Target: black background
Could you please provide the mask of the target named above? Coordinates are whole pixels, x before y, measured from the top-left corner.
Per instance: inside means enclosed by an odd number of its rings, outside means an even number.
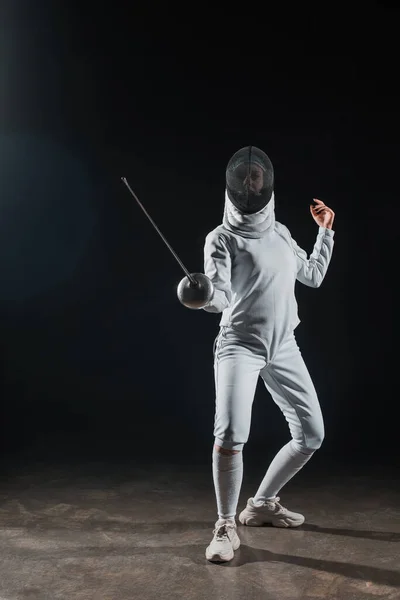
[[[318,13],[312,5],[295,14],[288,4],[278,16],[266,5],[214,7],[161,7],[133,8],[131,2],[89,3],[4,2],[0,22],[0,198],[1,452],[6,459],[22,455],[47,460],[83,460],[86,456],[107,458],[146,457],[209,461],[213,439],[214,391],[212,348],[220,316],[186,309],[177,300],[176,287],[183,274],[120,180],[124,175],[190,271],[203,271],[203,239],[222,219],[225,165],[234,151],[250,143],[266,150],[276,168],[276,218],[288,226],[299,245],[311,252],[318,229],[308,210],[313,197],[319,197],[335,210],[335,251],[327,276],[320,290],[297,287],[301,322],[296,335],[318,391],[325,418],[326,438],[318,460],[338,458],[344,462],[398,462],[398,386],[396,290],[398,275],[398,208],[399,110],[396,14],[382,3],[366,3],[353,15],[346,6],[325,3]],[[271,455],[288,440],[288,426],[268,395],[260,386],[254,406],[249,451]]]

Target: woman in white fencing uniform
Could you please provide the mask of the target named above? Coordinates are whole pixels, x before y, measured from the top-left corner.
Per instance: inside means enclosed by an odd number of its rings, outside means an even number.
[[[268,391],[288,422],[291,439],[278,453],[270,465],[258,489],[238,517],[243,525],[257,526],[266,523],[281,527],[297,527],[305,521],[303,515],[289,511],[280,504],[278,495],[283,486],[302,468],[321,445],[324,437],[324,424],[315,388],[296,342],[294,331],[299,323],[295,293],[295,280],[311,287],[319,287],[324,279],[332,254],[334,242],[333,222],[335,213],[318,199],[309,209],[319,228],[313,251],[310,256],[296,244],[287,228],[275,220],[274,201],[274,176],[272,163],[266,154],[254,146],[248,146],[235,153],[227,165],[225,203],[223,223],[207,235],[204,251],[205,273],[214,285],[214,296],[204,310],[213,313],[222,313],[220,331],[215,344],[215,363],[216,405],[213,456],[213,474],[218,516],[212,540],[206,551],[206,558],[211,561],[230,561],[240,544],[235,520],[243,473],[242,450],[248,439],[252,408],[258,377],[262,378]]]

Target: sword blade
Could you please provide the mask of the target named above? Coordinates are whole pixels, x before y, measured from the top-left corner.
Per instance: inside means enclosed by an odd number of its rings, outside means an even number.
[[[152,225],[166,245],[182,269],[188,278],[192,285],[197,285],[197,282],[185,266],[177,254],[173,249],[166,239],[156,224],[140,201],[136,194],[132,189],[125,177],[121,177],[122,182],[124,183],[131,194]]]

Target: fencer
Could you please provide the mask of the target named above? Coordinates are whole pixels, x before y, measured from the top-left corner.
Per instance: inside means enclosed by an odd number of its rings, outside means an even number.
[[[258,378],[261,377],[270,395],[282,412],[288,424],[291,439],[275,456],[258,488],[237,518],[242,525],[259,526],[266,523],[279,527],[298,527],[305,521],[304,516],[289,510],[280,504],[279,494],[284,485],[309,461],[324,440],[324,423],[317,394],[295,338],[295,330],[300,322],[295,293],[295,281],[317,289],[323,281],[330,263],[334,244],[334,211],[316,198],[309,211],[319,227],[311,256],[299,247],[286,226],[275,220],[274,170],[270,159],[264,152],[252,145],[235,152],[227,165],[224,213],[222,223],[207,235],[204,248],[204,271],[214,286],[214,295],[204,310],[210,313],[222,313],[219,332],[214,345],[214,366],[216,394],[212,470],[218,515],[211,542],[206,550],[206,558],[213,562],[231,561],[240,545],[236,520],[237,509],[243,474],[243,448],[248,440],[253,402]]]

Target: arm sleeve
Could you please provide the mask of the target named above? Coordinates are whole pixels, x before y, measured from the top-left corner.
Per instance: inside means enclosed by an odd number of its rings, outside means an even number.
[[[204,250],[204,269],[205,275],[212,281],[214,288],[214,294],[212,299],[204,308],[205,312],[219,313],[229,306],[231,299],[231,255],[226,241],[223,236],[211,232],[206,238]]]
[[[323,227],[320,227],[312,253],[309,258],[304,250],[298,246],[292,237],[292,243],[297,259],[297,280],[310,287],[317,288],[321,285],[327,271],[332,255],[334,244],[334,231]]]

